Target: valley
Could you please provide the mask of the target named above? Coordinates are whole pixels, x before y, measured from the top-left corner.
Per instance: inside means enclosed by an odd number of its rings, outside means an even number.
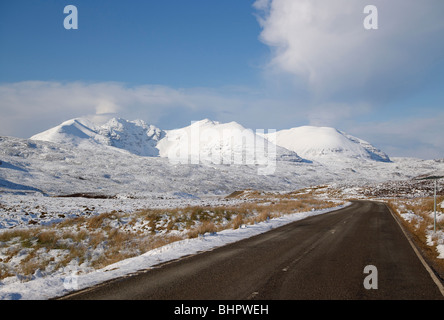
[[[357,199],[382,201],[398,205],[400,215],[408,213],[406,203],[431,196],[431,182],[414,180],[420,176],[444,171],[444,161],[391,157],[369,143],[332,128],[301,127],[274,134],[258,134],[234,122],[223,124],[208,119],[192,123],[189,127],[172,130],[162,130],[138,120],[113,119],[102,125],[93,124],[81,119],[74,119],[27,139],[0,136],[0,298],[5,299],[23,299],[48,298],[127,274],[184,256],[226,245],[295,221],[348,206]],[[442,232],[433,239],[433,248],[441,248]],[[439,182],[439,195],[443,195],[443,184]],[[427,232],[421,237],[430,237]]]

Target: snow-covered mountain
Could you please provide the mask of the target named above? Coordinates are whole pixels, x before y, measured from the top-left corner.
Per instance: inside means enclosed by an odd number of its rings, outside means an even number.
[[[207,120],[198,121],[184,128],[172,130],[162,130],[142,121],[129,121],[122,119],[113,119],[103,124],[96,124],[84,119],[74,119],[27,139],[0,136],[0,193],[43,193],[53,195],[81,193],[97,193],[111,196],[118,195],[137,197],[156,195],[162,196],[179,194],[202,195],[226,194],[237,190],[252,189],[284,191],[317,185],[334,183],[358,185],[388,181],[408,179],[433,172],[444,172],[444,162],[440,161],[405,158],[389,158],[386,154],[364,141],[331,128],[303,127],[277,132],[277,144],[272,144],[270,136],[248,130],[236,122],[223,123]]]
[[[328,161],[337,160],[362,159],[373,160],[381,162],[391,162],[389,156],[382,151],[372,145],[368,142],[345,133],[334,128],[328,127],[303,126],[276,132],[276,144],[295,152],[302,157],[306,159],[320,161],[324,160]]]
[[[201,162],[217,164],[244,164],[255,165],[268,163],[270,160],[300,162],[304,159],[325,163],[341,164],[356,160],[367,160],[381,162],[391,162],[388,155],[368,142],[331,127],[302,126],[270,133],[257,133],[235,122],[223,123],[206,119],[194,122],[190,126],[172,130],[162,130],[141,120],[130,121],[123,119],[114,118],[103,124],[99,125],[82,118],[78,118],[66,121],[56,127],[35,135],[29,139],[68,145],[75,147],[96,149],[106,147],[116,148],[139,156],[168,158],[175,163],[188,164],[200,164]]]
[[[164,131],[141,120],[130,121],[123,119],[114,118],[102,125],[97,125],[85,119],[77,118],[65,122],[53,128],[31,137],[30,139],[72,145],[76,147],[93,148],[100,146],[109,146],[121,149],[140,156],[154,157],[159,156],[176,160],[180,163],[193,163],[208,162],[220,164],[265,164],[268,160],[289,161],[294,161],[298,162],[303,160],[294,152],[275,145],[249,129],[245,128],[236,122],[224,123],[224,124],[206,119],[195,122],[184,128]]]
[[[184,128],[167,131],[164,139],[161,139],[157,145],[161,157],[167,157],[171,159],[184,160],[184,162],[199,163],[200,161],[221,164],[264,164],[271,160],[299,162],[303,160],[293,151],[277,146],[263,137],[235,122],[225,123],[205,119],[194,123]]]
[[[99,145],[109,146],[121,149],[140,156],[156,156],[160,154],[156,146],[157,142],[165,136],[164,132],[152,125],[148,125],[142,120],[129,121],[124,119],[113,118],[103,125],[98,125],[85,119],[79,118],[66,121],[55,127],[41,133],[34,135],[29,139],[56,143],[69,144],[78,147],[88,147],[93,148]]]

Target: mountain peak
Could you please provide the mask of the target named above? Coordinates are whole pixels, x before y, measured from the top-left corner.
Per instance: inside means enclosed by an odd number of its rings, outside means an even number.
[[[80,118],[76,118],[64,122],[56,127],[35,135],[30,138],[32,140],[38,140],[59,143],[70,144],[76,146],[96,147],[99,145],[111,146],[141,156],[158,156],[158,151],[155,146],[158,140],[164,137],[165,133],[154,126],[146,124],[146,122],[142,120],[129,121],[121,118],[113,118],[101,125],[97,125],[86,119]]]
[[[156,156],[167,157],[183,149],[198,152],[200,158],[210,158],[218,154],[228,157],[234,153],[245,152],[247,147],[251,151],[259,145],[270,146],[277,146],[277,158],[292,161],[301,161],[301,157],[307,160],[321,160],[364,159],[390,163],[390,158],[383,152],[368,142],[331,127],[302,126],[276,132],[276,140],[274,144],[268,140],[263,141],[268,135],[256,134],[253,130],[247,129],[235,121],[222,123],[207,118],[193,123],[185,128],[164,131],[141,120],[130,121],[122,118],[113,118],[100,125],[95,124],[87,119],[76,118],[66,121],[51,129],[31,137],[31,139],[70,144],[77,146],[98,147],[98,145],[113,147],[141,156]],[[197,134],[199,134],[198,141],[190,141]]]
[[[61,124],[55,127],[35,135],[30,138],[32,140],[37,140],[53,142],[58,143],[64,143],[68,142],[72,144],[78,144],[83,139],[88,139],[95,134],[95,129],[93,125],[86,120],[81,118],[76,118],[65,121]]]
[[[330,159],[335,158],[337,159],[344,158],[365,159],[386,162],[390,162],[389,157],[383,152],[366,141],[360,139],[334,128],[330,127],[302,126],[299,127],[283,130],[277,132],[276,143],[281,146],[297,153],[305,159],[314,160]]]
[[[303,160],[294,152],[287,150],[270,142],[250,129],[247,129],[240,124],[234,121],[227,123],[223,123],[206,119],[194,122],[189,126],[182,128],[168,131],[166,138],[159,141],[158,146],[161,157],[177,158],[181,161],[186,162],[190,158],[199,159],[205,162],[211,162],[233,164],[240,158],[245,165],[247,162],[256,163],[264,163],[272,157],[272,150],[276,150],[276,159],[279,160],[298,162]],[[236,161],[231,162],[234,158]]]
[[[192,126],[196,126],[213,125],[219,125],[220,123],[221,122],[211,120],[207,118],[197,121],[193,121],[191,125]]]

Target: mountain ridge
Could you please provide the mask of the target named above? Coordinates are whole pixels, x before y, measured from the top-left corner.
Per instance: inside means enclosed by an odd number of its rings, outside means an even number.
[[[196,164],[188,161],[181,163],[159,155],[151,156],[140,156],[125,149],[119,149],[117,143],[122,143],[122,147],[139,151],[137,142],[129,147],[125,142],[132,141],[140,142],[146,139],[156,145],[167,142],[178,148],[180,144],[176,144],[170,130],[162,130],[142,122],[117,119],[113,122],[93,126],[84,121],[78,119],[63,123],[65,126],[53,128],[34,138],[62,139],[57,142],[33,140],[10,137],[0,137],[0,194],[32,194],[39,193],[50,196],[91,193],[109,196],[143,198],[169,195],[173,198],[182,193],[197,196],[227,195],[237,190],[251,189],[283,192],[318,185],[333,184],[352,185],[356,186],[400,180],[413,179],[419,175],[444,172],[444,162],[411,158],[391,158],[392,162],[375,161],[368,158],[346,158],[339,152],[339,158],[327,157],[323,160],[305,161],[294,157],[298,154],[276,146],[276,154],[265,165],[258,162],[240,164],[212,162],[213,151],[218,155],[223,155],[223,150],[231,152],[231,146],[212,143],[210,132],[216,135],[227,126],[232,129],[237,125],[233,122],[227,124],[211,121],[196,122],[195,126],[209,129],[208,140],[204,140],[203,154],[209,162],[199,156]],[[263,147],[262,142],[274,149],[273,145],[257,138],[260,132],[254,132],[239,125],[237,138],[244,136],[257,139],[259,147]],[[192,130],[189,126],[177,130],[178,137],[184,137],[185,129]],[[225,142],[230,140],[221,139],[213,141]],[[265,147],[264,157],[269,156]],[[232,157],[242,154],[233,152]]]
[[[205,119],[193,122],[189,126],[177,129],[163,130],[142,120],[135,120],[131,121],[120,118],[113,118],[104,124],[97,125],[90,121],[82,118],[75,118],[31,137],[30,140],[36,140],[72,144],[78,147],[93,147],[98,144],[117,148],[140,156],[157,157],[180,157],[179,152],[185,150],[189,152],[185,156],[199,158],[203,160],[213,160],[217,157],[221,160],[242,155],[244,159],[252,151],[257,159],[257,153],[261,146],[266,150],[276,150],[277,160],[298,161],[317,161],[346,158],[364,159],[373,161],[386,162],[391,161],[388,155],[365,140],[355,137],[337,129],[328,127],[303,126],[277,131],[275,136],[269,133],[265,134],[256,133],[234,121],[226,123]],[[202,135],[196,140],[192,140],[196,132]]]
[[[286,148],[295,152],[305,159],[320,161],[327,161],[340,160],[341,158],[350,159],[364,159],[381,162],[389,162],[391,161],[388,155],[368,142],[348,134],[335,128],[329,127],[302,126],[289,129],[281,130],[276,132],[276,144]]]
[[[32,136],[29,140],[35,140],[70,144],[76,147],[93,148],[98,145],[114,147],[140,156],[176,158],[181,161],[188,161],[190,157],[202,161],[233,164],[237,159],[242,164],[264,163],[275,156],[278,161],[304,161],[294,152],[273,144],[263,137],[235,122],[222,123],[208,119],[193,122],[190,126],[169,130],[162,130],[141,120],[130,121],[120,118],[113,118],[104,124],[98,125],[81,118],[76,118],[64,122],[53,128]]]

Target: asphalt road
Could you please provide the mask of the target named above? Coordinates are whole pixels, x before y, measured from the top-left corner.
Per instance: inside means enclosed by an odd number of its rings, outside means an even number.
[[[314,300],[323,299],[429,299],[443,299],[443,295],[417,256],[397,223],[385,204],[363,201],[354,203],[347,208],[323,215],[311,217],[270,231],[264,234],[213,250],[168,263],[135,276],[122,278],[66,297],[66,299],[148,300],[260,300],[277,299],[281,300],[304,299]],[[377,289],[365,289],[364,280],[369,276],[373,278],[372,284],[377,285]],[[365,266],[375,265],[377,272],[364,273]]]

